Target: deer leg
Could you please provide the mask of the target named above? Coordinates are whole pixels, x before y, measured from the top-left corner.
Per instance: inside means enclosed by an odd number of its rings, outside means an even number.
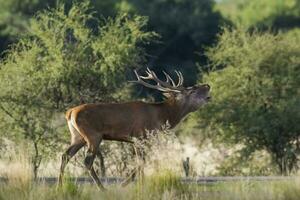
[[[85,141],[83,140],[81,140],[74,144],[71,144],[62,156],[61,161],[60,172],[59,176],[58,185],[61,186],[65,168],[70,159],[85,145]]]
[[[106,175],[105,165],[104,161],[104,157],[101,152],[100,147],[97,153],[97,156],[100,161],[101,175],[103,177],[107,176]]]
[[[89,171],[90,175],[93,179],[94,181],[97,185],[99,189],[103,191],[105,189],[102,184],[98,176],[93,167],[93,163],[96,156],[99,150],[99,145],[101,141],[102,140],[98,140],[100,141],[94,142],[94,144],[90,144],[89,147],[87,154],[85,158],[84,163],[86,167]]]

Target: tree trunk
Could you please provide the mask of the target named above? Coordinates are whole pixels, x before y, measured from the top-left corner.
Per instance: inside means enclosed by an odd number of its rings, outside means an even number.
[[[38,176],[38,171],[41,161],[41,156],[39,155],[38,144],[36,141],[33,141],[34,149],[34,155],[32,159],[33,169],[34,180],[36,180]]]

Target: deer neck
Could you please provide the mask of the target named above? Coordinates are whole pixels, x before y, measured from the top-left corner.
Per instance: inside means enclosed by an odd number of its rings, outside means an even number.
[[[172,128],[176,126],[185,116],[191,112],[193,112],[189,109],[188,105],[187,107],[184,103],[177,102],[173,100],[168,100],[164,102],[163,101],[165,112],[166,113],[164,117],[165,117],[164,121],[169,123],[171,127],[169,128]]]

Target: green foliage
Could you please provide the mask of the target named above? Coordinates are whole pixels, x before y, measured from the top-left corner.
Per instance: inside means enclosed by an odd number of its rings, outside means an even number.
[[[74,197],[72,198],[79,196],[79,197],[81,196],[81,192],[77,184],[67,179],[65,179],[64,182],[63,186],[57,190],[60,192],[66,197]]]
[[[220,175],[225,176],[264,176],[273,175],[277,173],[277,169],[276,168],[272,163],[270,155],[267,152],[263,151],[248,152],[243,149],[242,151],[238,151],[234,153],[230,156],[225,159],[218,168],[219,172]]]
[[[56,0],[0,0],[0,45],[0,56],[2,57],[3,52],[8,49],[8,46],[14,42],[19,38],[25,33],[27,32],[29,23],[29,19],[39,10],[47,8],[48,6],[52,7],[56,4]]]
[[[218,14],[213,12],[212,8],[214,4],[212,0],[196,1],[190,1],[184,0],[180,1],[172,0],[156,0],[149,3],[145,1],[128,0],[128,2],[133,4],[132,9],[134,9],[138,12],[150,17],[150,22],[161,35],[165,37],[164,39],[168,40],[188,34],[191,40],[197,45],[202,41],[203,43],[204,37],[208,37],[208,32],[211,31],[203,27],[216,29],[216,27],[208,26],[208,22],[214,24],[218,21]],[[199,31],[201,28],[206,30]],[[197,21],[199,23],[194,23]]]
[[[128,4],[131,5],[131,11],[143,15],[149,16],[149,26],[161,35],[161,43],[150,46],[149,51],[153,56],[149,61],[150,66],[156,66],[157,72],[159,72],[163,69],[170,72],[174,69],[180,69],[185,76],[185,84],[190,85],[195,83],[197,79],[198,70],[195,66],[195,62],[205,63],[207,58],[196,56],[196,52],[203,53],[203,46],[210,45],[213,41],[219,29],[218,25],[220,24],[222,18],[219,13],[213,10],[214,4],[213,0],[160,0],[154,0],[150,2],[146,0],[127,0]]]
[[[36,18],[31,21],[30,31],[30,35],[16,44],[7,57],[2,63],[1,70],[3,91],[1,93],[1,98],[15,98],[23,95],[23,102],[26,100],[31,102],[36,106],[41,106],[45,108],[51,108],[64,109],[71,104],[75,104],[83,100],[92,91],[92,95],[103,99],[115,92],[117,87],[124,84],[125,78],[124,74],[128,67],[136,67],[144,61],[144,54],[141,44],[149,42],[155,34],[151,32],[145,32],[141,29],[146,25],[145,17],[135,16],[131,19],[126,16],[120,16],[115,19],[108,19],[105,25],[99,27],[99,34],[94,34],[92,30],[87,27],[88,21],[93,19],[92,14],[86,14],[89,8],[88,4],[84,3],[72,7],[66,16],[64,13],[63,5],[56,9],[38,14]]]
[[[65,129],[60,112],[71,106],[86,102],[111,101],[130,98],[130,87],[124,83],[128,72],[146,62],[160,74],[163,67],[168,73],[175,68],[183,72],[186,86],[193,84],[198,77],[198,72],[204,70],[195,68],[195,63],[206,64],[206,55],[202,55],[203,47],[213,44],[221,19],[219,11],[236,25],[240,24],[247,28],[260,27],[271,27],[277,29],[288,29],[299,25],[300,1],[294,0],[224,0],[220,1],[206,0],[156,0],[152,1],[138,0],[87,0],[79,4],[80,1],[67,0],[57,1],[67,3],[56,8],[57,0],[0,0],[0,52],[13,41],[17,42],[2,56],[6,57],[0,63],[0,121],[1,135],[17,139],[25,139],[33,142],[33,161],[38,168],[42,155],[49,155],[66,134],[61,134]],[[274,36],[270,34],[248,33],[242,30],[224,31],[218,44],[209,50],[207,55],[216,69],[222,69],[205,78],[213,84],[214,102],[200,113],[204,123],[198,124],[198,115],[189,120],[189,131],[185,126],[183,131],[198,134],[198,128],[206,131],[199,140],[215,132],[219,140],[234,143],[242,142],[247,144],[244,154],[250,156],[253,151],[259,149],[267,149],[272,155],[273,162],[277,164],[282,172],[290,170],[294,165],[298,151],[296,139],[299,132],[299,112],[299,49],[300,31],[296,29],[283,35]],[[155,30],[162,36],[159,43],[149,43],[158,36],[146,29]],[[146,61],[146,55],[151,55],[150,59]],[[213,10],[216,3],[218,10]],[[196,51],[202,56],[195,56]],[[48,11],[40,11],[48,7]],[[142,17],[135,14],[149,16]]]
[[[146,184],[147,184],[146,187],[149,193],[160,193],[160,194],[167,190],[171,191],[172,190],[182,193],[187,189],[186,185],[183,184],[178,176],[171,171],[166,170],[158,173],[149,177],[147,177]]]
[[[7,35],[16,36],[22,32],[27,29],[28,23],[28,19],[36,12],[49,6],[54,6],[54,5],[56,1],[54,0],[49,0],[45,1],[41,0],[0,0],[1,7],[0,8],[0,35]]]
[[[260,149],[265,149],[271,154],[273,163],[277,165],[279,171],[284,174],[288,173],[297,168],[297,156],[299,153],[300,115],[299,111],[300,105],[300,78],[300,73],[299,69],[300,65],[300,47],[297,42],[300,37],[289,37],[289,35],[280,34],[275,36],[268,33],[259,33],[257,32],[249,33],[241,29],[231,30],[225,29],[219,37],[219,41],[216,46],[208,49],[207,54],[215,68],[220,68],[220,70],[216,70],[205,76],[204,81],[212,85],[212,89],[213,102],[205,107],[199,113],[199,117],[201,122],[206,125],[206,129],[210,131],[223,141],[235,143],[245,143],[245,150],[250,153]]]
[[[149,62],[149,66],[159,66],[156,68],[163,68],[168,71],[173,71],[173,68],[181,68],[186,78],[186,85],[195,84],[197,77],[197,67],[195,67],[195,62],[205,63],[207,58],[195,56],[195,52],[203,53],[203,46],[211,44],[215,38],[221,18],[220,14],[213,10],[214,4],[214,0],[192,0],[176,1],[172,0],[164,1],[157,0],[153,1],[123,0],[89,0],[90,4],[93,5],[94,16],[98,19],[109,17],[115,17],[118,12],[136,14],[149,17],[149,22],[148,29],[157,31],[161,36],[161,43],[153,44],[147,48],[147,53],[151,56]],[[2,38],[0,38],[0,49],[6,49],[8,44],[10,44],[23,34],[28,31],[29,22],[31,17],[46,7],[52,8],[55,7],[56,1],[50,0],[28,0],[24,1],[16,0],[2,0],[3,7],[0,10],[0,27],[0,36],[2,33]],[[77,2],[76,0],[61,0],[58,2],[66,2],[64,8],[67,13],[71,6]],[[92,30],[97,30],[97,22],[88,23]]]
[[[249,1],[245,0],[224,0],[217,4],[217,9],[221,11],[221,12],[225,17],[230,19],[234,24],[238,25],[242,25],[246,27],[261,26],[273,27],[278,28],[288,28],[292,27],[299,26],[300,12],[300,5],[298,0],[253,0]]]
[[[39,165],[41,157],[41,149],[48,145],[55,145],[60,138],[54,130],[59,126],[58,120],[54,120],[57,112],[62,111],[69,107],[80,103],[112,100],[115,93],[121,88],[125,86],[125,74],[129,70],[140,65],[145,59],[144,45],[156,37],[155,33],[142,30],[147,22],[147,18],[138,16],[129,17],[125,15],[118,16],[114,19],[110,18],[101,23],[95,19],[88,2],[74,4],[66,14],[63,4],[57,8],[41,12],[31,21],[28,34],[9,50],[6,57],[0,64],[0,85],[1,115],[5,114],[8,118],[2,122],[11,128],[8,134],[11,137],[21,135],[33,143],[35,151],[35,163]],[[98,23],[97,32],[89,27],[89,22]]]

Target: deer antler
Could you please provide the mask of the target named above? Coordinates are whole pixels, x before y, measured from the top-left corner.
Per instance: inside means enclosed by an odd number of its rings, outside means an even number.
[[[176,75],[177,73],[178,78],[178,82],[176,85],[173,79],[165,72],[163,70],[164,75],[165,75],[167,80],[165,82],[159,79],[158,78],[154,71],[151,71],[148,67],[146,71],[147,76],[142,76],[138,74],[136,70],[134,70],[137,80],[135,81],[131,81],[129,82],[138,83],[143,85],[146,87],[159,90],[165,92],[180,92],[184,89],[182,85],[183,85],[183,78],[182,73],[175,70]],[[157,83],[156,85],[152,85],[144,81],[145,80],[153,80]]]

